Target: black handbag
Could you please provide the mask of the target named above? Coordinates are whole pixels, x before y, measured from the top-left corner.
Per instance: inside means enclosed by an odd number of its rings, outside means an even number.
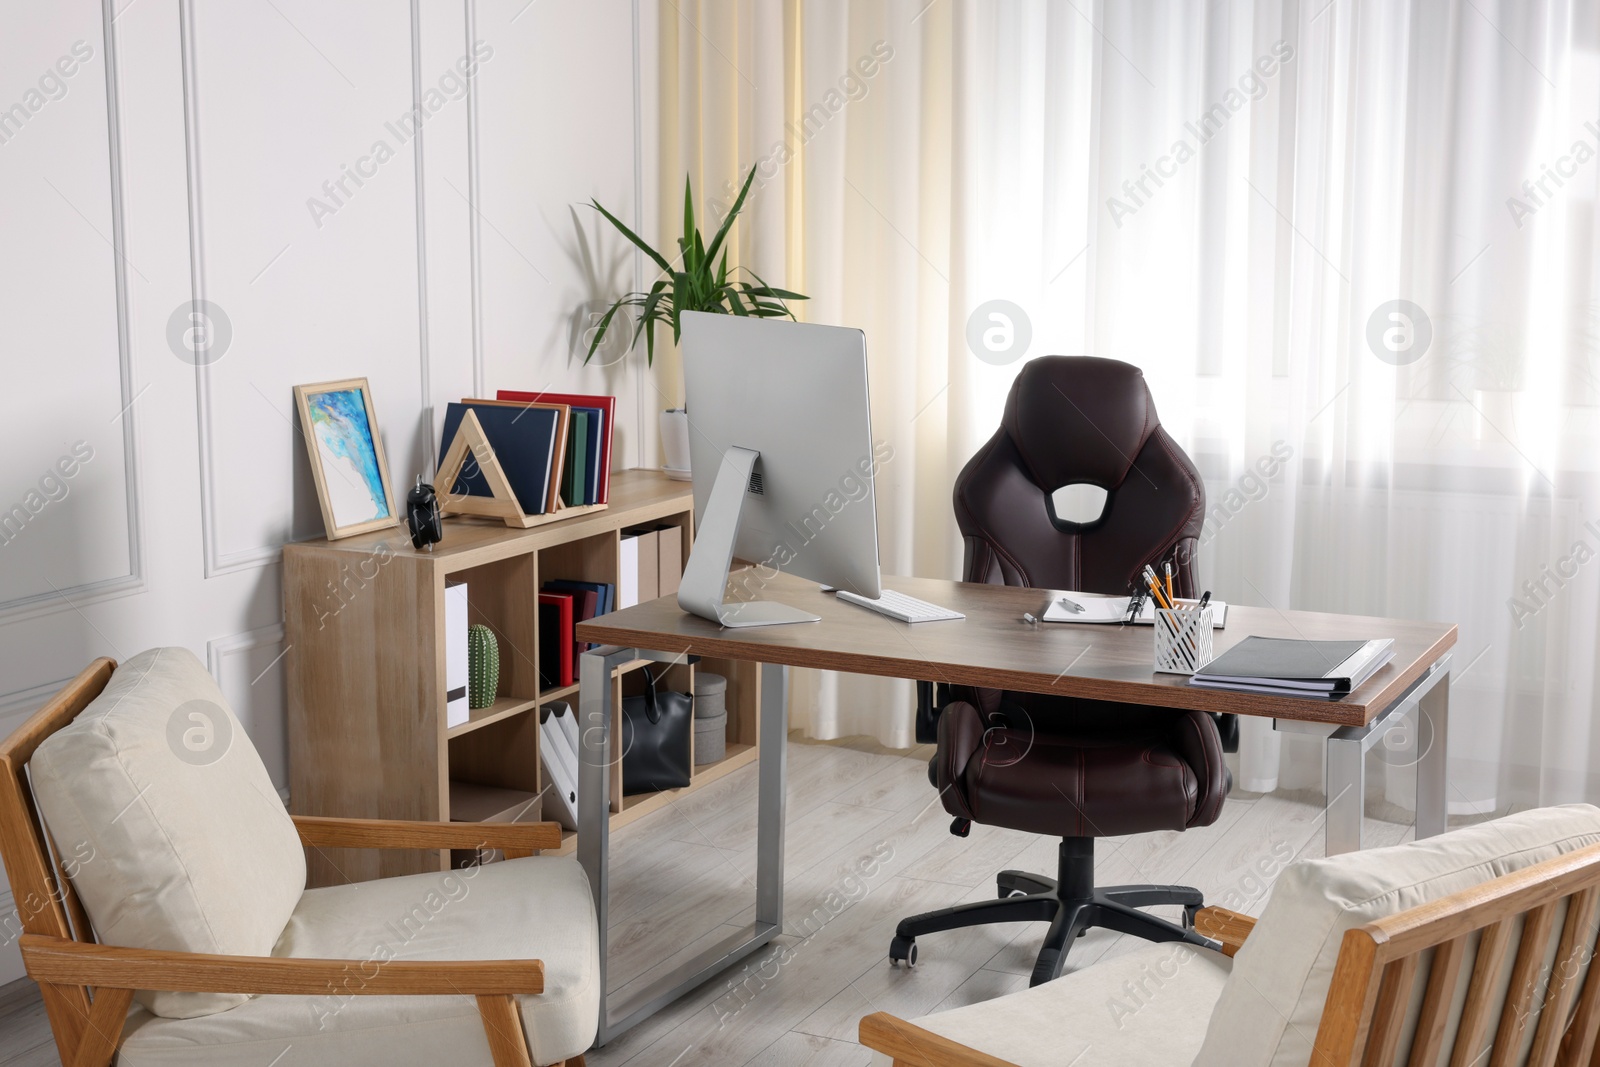
[[[621,705],[623,754],[622,761],[623,793],[629,795],[690,786],[692,769],[693,699],[691,694],[668,690],[657,692],[655,678],[648,667],[643,667],[646,686],[644,694],[624,698]]]

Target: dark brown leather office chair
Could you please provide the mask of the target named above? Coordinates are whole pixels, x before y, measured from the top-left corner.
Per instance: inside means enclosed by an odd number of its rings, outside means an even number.
[[[1033,986],[1060,976],[1072,939],[1095,926],[1153,940],[1212,944],[1191,928],[1203,896],[1193,888],[1163,885],[1093,886],[1094,838],[1209,825],[1217,819],[1230,784],[1218,722],[1205,713],[991,690],[940,686],[936,752],[929,773],[961,837],[973,821],[1062,838],[1056,879],[1007,870],[998,875],[999,898],[905,918],[891,944],[890,959],[913,964],[919,935],[995,922],[1050,921],[1032,976]],[[1194,555],[1204,516],[1204,488],[1195,466],[1163,430],[1139,368],[1101,358],[1048,356],[1028,362],[1014,382],[999,430],[970,460],[955,483],[954,508],[965,541],[966,581],[1121,594],[1134,587],[1143,566],[1173,564],[1176,595],[1197,596]],[[1056,517],[1051,496],[1059,487],[1089,482],[1108,491],[1102,515],[1082,525]],[[1137,910],[1151,905],[1182,905],[1182,926]],[[933,686],[923,683],[920,698],[931,709]]]

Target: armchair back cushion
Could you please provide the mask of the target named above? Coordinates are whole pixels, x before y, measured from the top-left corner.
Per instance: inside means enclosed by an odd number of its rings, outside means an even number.
[[[258,755],[210,675],[190,651],[158,647],[131,658],[116,670],[104,691],[69,724],[42,743],[31,760],[32,783],[40,812],[101,942],[119,946],[234,955],[270,955],[305,889],[305,859],[295,828]],[[136,999],[156,1016],[191,1018],[226,1010],[248,999],[242,995],[140,991]]]
[[[1472,887],[1495,878],[1600,841],[1600,807],[1577,804],[1528,811],[1417,842],[1292,864],[1278,879],[1267,907],[1237,957],[1208,1025],[1206,1038],[1193,1067],[1303,1067],[1312,1061],[1312,1049],[1345,931]],[[1420,1009],[1420,999],[1413,997],[1412,1016]]]

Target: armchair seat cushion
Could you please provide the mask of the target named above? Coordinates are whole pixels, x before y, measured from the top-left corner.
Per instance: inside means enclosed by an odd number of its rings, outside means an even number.
[[[487,865],[469,870],[422,874],[305,891],[272,955],[284,957],[352,959],[345,987],[317,997],[258,996],[226,1012],[188,1020],[158,1018],[138,1009],[129,1016],[120,1062],[145,1067],[269,1064],[291,1045],[294,1051],[280,1062],[298,1067],[348,1067],[352,1064],[491,1067],[492,1060],[474,999],[469,996],[361,996],[349,994],[390,960],[541,959],[545,967],[545,993],[518,998],[534,1063],[551,1064],[587,1051],[595,1036],[599,1010],[599,963],[596,919],[589,884],[580,866],[569,858],[535,857]]]
[[[1015,994],[913,1020],[917,1026],[1022,1067],[1180,1067],[1192,1063],[1200,1048],[1209,1018],[1231,970],[1231,960],[1217,953],[1177,943],[1148,944]],[[879,1055],[876,1064],[889,1064],[889,1058]]]

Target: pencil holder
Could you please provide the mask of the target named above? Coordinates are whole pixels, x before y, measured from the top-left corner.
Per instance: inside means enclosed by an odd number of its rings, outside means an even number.
[[[1212,608],[1209,604],[1202,608],[1196,601],[1178,601],[1173,609],[1156,608],[1154,631],[1154,666],[1157,673],[1191,674],[1213,658]]]

